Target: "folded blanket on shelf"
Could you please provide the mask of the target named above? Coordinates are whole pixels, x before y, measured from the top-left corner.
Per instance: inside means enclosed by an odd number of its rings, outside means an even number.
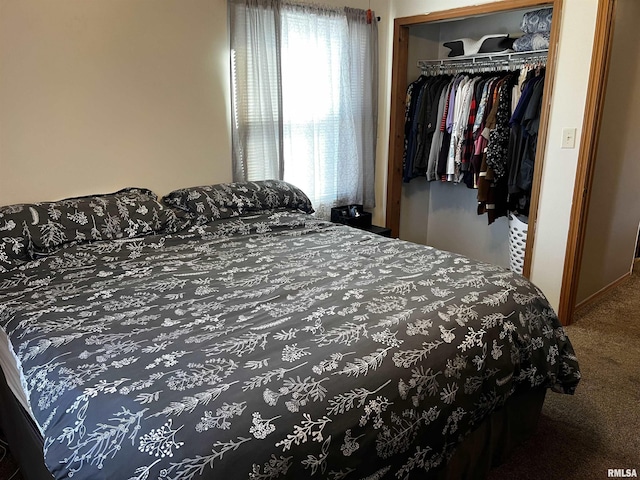
[[[537,50],[545,50],[549,48],[550,38],[550,32],[538,32],[536,33],[530,33],[516,39],[513,44],[513,50],[517,52],[521,52]]]
[[[525,13],[523,16],[520,27],[525,34],[532,34],[542,32],[550,32],[551,28],[552,15],[553,9],[551,8],[545,8]]]

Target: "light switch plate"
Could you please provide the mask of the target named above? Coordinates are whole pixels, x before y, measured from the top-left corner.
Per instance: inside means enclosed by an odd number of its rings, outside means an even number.
[[[576,128],[564,128],[562,132],[562,148],[572,149],[575,148],[576,134]]]

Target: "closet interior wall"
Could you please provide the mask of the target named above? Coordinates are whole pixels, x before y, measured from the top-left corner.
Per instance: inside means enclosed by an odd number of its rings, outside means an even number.
[[[459,184],[445,183],[438,181],[428,182],[423,178],[415,178],[407,183],[403,183],[401,199],[399,238],[410,241],[465,255],[475,259],[509,267],[508,224],[506,217],[499,218],[493,224],[488,225],[487,215],[477,215],[477,190],[468,188],[464,183]],[[443,46],[444,42],[466,37],[478,39],[487,34],[508,33],[512,36],[521,36],[520,23],[524,13],[533,9],[529,8],[461,19],[417,25],[409,27],[409,43],[407,81],[411,83],[418,78],[421,72],[417,65],[418,60],[440,59],[447,58],[449,49]]]

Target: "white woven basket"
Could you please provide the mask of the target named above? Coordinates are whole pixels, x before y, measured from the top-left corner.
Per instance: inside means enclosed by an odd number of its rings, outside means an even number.
[[[509,212],[508,222],[509,230],[509,246],[510,268],[512,271],[517,273],[522,274],[524,265],[524,260],[528,227],[528,224],[526,223],[527,217],[519,217]]]

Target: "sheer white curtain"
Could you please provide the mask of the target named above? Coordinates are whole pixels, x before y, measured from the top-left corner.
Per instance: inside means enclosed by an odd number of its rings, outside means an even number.
[[[232,150],[234,179],[238,181],[272,179],[282,179],[284,168],[282,149],[282,100],[280,42],[280,2],[276,0],[229,1],[229,14],[231,38],[231,63],[233,132]]]
[[[361,203],[370,208],[374,205],[374,177],[377,113],[377,21],[367,24],[364,10],[323,8],[315,5],[302,5],[262,0],[230,0],[234,128],[234,179],[241,180],[279,178],[294,184],[306,192],[320,217],[328,217],[330,207],[340,204]]]
[[[371,208],[375,206],[375,170],[377,135],[378,99],[378,43],[377,20],[373,14],[372,22],[368,24],[366,11],[357,9],[345,8],[349,32],[351,89],[352,107],[354,114],[356,137],[356,146],[358,150],[358,159],[362,166],[362,176],[360,180],[360,187],[362,191],[362,202],[365,208]]]

